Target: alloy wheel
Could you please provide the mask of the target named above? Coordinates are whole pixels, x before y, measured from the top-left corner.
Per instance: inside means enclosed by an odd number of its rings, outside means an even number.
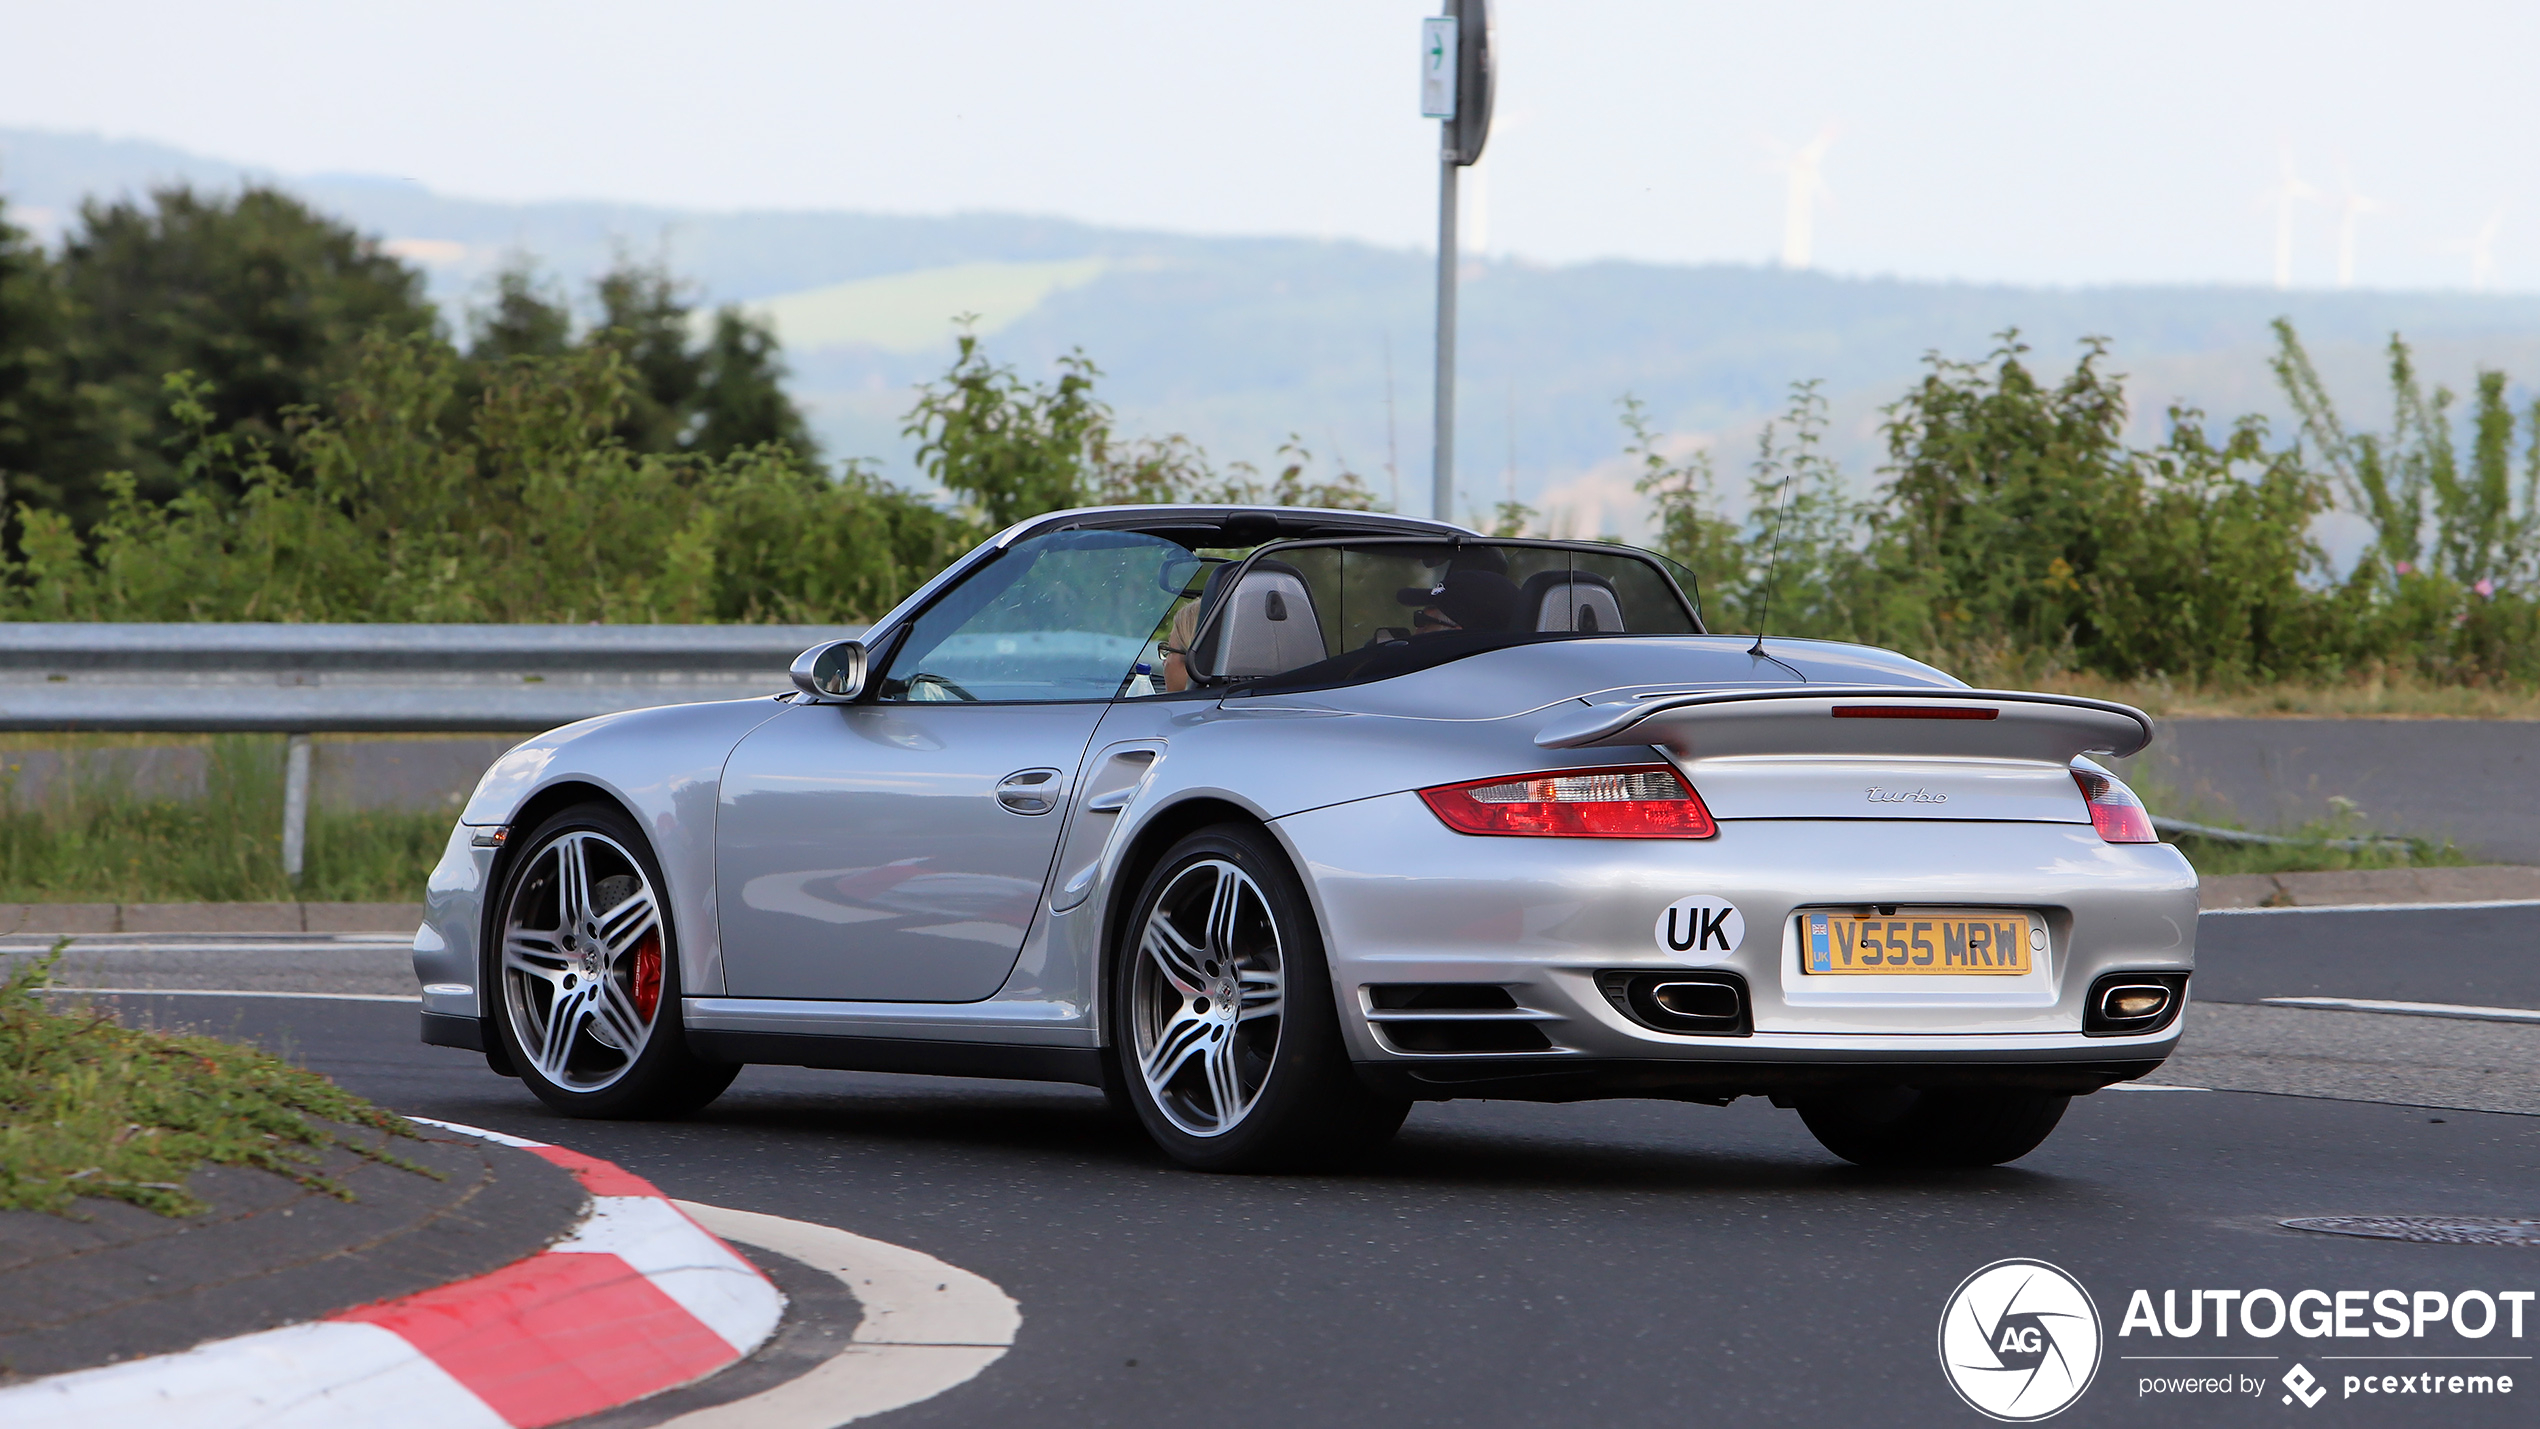
[[[1131,1040],[1139,1074],[1157,1109],[1174,1127],[1193,1137],[1217,1137],[1231,1131],[1257,1102],[1269,1077],[1283,1021],[1285,973],[1279,929],[1260,886],[1243,869],[1225,859],[1207,858],[1184,867],[1167,883],[1147,910],[1130,987]]]
[[[617,840],[591,830],[566,830],[532,853],[505,911],[499,962],[505,1007],[517,1044],[540,1078],[573,1092],[599,1092],[620,1080],[640,1057],[658,1022],[663,989],[663,944],[660,899],[638,860]]]

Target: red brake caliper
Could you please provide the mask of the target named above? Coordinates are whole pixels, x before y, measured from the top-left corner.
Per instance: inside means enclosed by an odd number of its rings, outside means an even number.
[[[653,1018],[660,999],[662,980],[662,963],[659,933],[647,933],[635,950],[632,973],[632,994],[636,1010],[648,1022]]]

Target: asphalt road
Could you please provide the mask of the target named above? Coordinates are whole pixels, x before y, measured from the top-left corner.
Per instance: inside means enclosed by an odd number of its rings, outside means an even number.
[[[567,1123],[467,1054],[417,1045],[410,1004],[150,996],[119,999],[133,1012],[272,1044],[397,1109],[553,1140],[626,1164],[675,1196],[822,1222],[917,1248],[994,1279],[1024,1307],[1018,1347],[977,1380],[882,1421],[902,1425],[1406,1425],[1983,1424],[1946,1385],[1934,1346],[1941,1307],[1960,1280],[1993,1260],[2024,1256],[2059,1264],[2087,1285],[2108,1332],[2096,1383],[2058,1423],[2533,1423],[2540,1359],[2426,1362],[2329,1357],[2540,1354],[2540,1303],[2520,1338],[2459,1336],[2170,1340],[2116,1333],[2133,1290],[2200,1289],[2501,1291],[2540,1288],[2540,1251],[2363,1240],[2282,1229],[2285,1216],[2428,1214],[2540,1217],[2540,1118],[2455,1107],[2416,1088],[2427,1042],[2470,1025],[2499,1039],[2458,1052],[2526,1091],[2540,1081],[2540,1027],[2216,1005],[2172,1068],[2194,1067],[2207,1024],[2243,1041],[2209,1059],[2313,1094],[2118,1090],[2079,1100],[2047,1146],[2011,1168],[1945,1175],[1864,1173],[1821,1152],[1792,1115],[1751,1099],[1724,1110],[1644,1101],[1551,1106],[1474,1102],[1421,1106],[1387,1156],[1357,1174],[1228,1179],[1178,1171],[1080,1089],[754,1067],[704,1115],[680,1124]],[[2535,909],[2452,913],[2270,915],[2205,921],[2199,994],[2218,1003],[2290,994],[2540,1006],[2524,928]],[[2429,1370],[2513,1374],[2517,1392],[2489,1398],[2342,1396],[2344,1375]],[[2250,1374],[2253,1394],[2145,1394],[2150,1378]],[[2299,1360],[2330,1387],[2316,1409],[2286,1402],[2278,1379]],[[2255,1357],[2225,1362],[2122,1358],[2183,1353]],[[2253,1035],[2248,1017],[2291,1019]],[[2304,1038],[2345,1049],[2315,1059]]]
[[[2440,1002],[2540,1009],[2540,906],[2390,911],[2297,910],[2207,915],[2200,920],[2194,997],[2203,1001],[2254,1002],[2267,997],[2319,996]]]

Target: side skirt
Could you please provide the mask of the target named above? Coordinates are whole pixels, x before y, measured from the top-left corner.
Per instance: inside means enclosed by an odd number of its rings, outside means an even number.
[[[481,1018],[428,1011],[421,1012],[421,1039],[424,1044],[484,1052],[487,1045],[484,1023]]]
[[[1097,1049],[1027,1045],[922,1041],[913,1039],[691,1029],[686,1033],[690,1047],[701,1058],[718,1062],[798,1066],[826,1069],[1073,1083],[1097,1087],[1103,1086],[1102,1055]]]

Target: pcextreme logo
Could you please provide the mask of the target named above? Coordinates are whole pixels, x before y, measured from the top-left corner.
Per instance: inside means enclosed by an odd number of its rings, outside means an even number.
[[[1938,1348],[1943,1371],[1960,1398],[1980,1413],[2004,1422],[2030,1422],[2053,1417],[2077,1401],[2093,1381],[2102,1357],[2102,1328],[2094,1303],[2079,1281],[2058,1267],[2038,1260],[2008,1259],[1988,1264],[1963,1280],[1946,1302],[1939,1325]]]

